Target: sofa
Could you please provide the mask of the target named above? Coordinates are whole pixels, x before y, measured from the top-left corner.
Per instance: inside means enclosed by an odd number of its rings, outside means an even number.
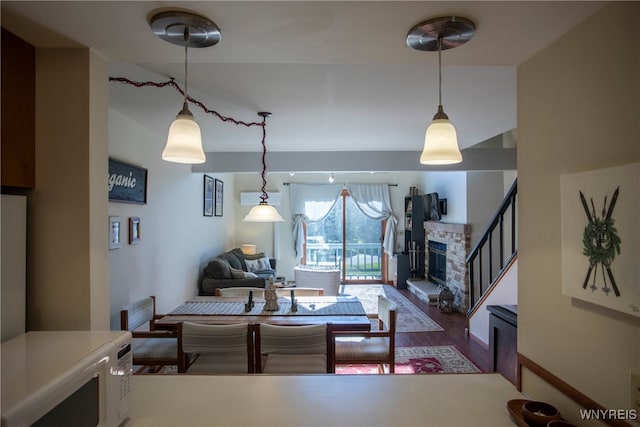
[[[255,287],[264,288],[270,277],[276,278],[276,260],[267,258],[264,253],[260,253],[253,255],[246,255],[238,247],[217,256],[213,259],[209,261],[204,269],[202,279],[199,286],[199,295],[204,296],[214,296],[216,288],[237,287]]]

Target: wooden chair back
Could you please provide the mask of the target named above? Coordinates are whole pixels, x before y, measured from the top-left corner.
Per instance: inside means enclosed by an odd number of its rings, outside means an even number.
[[[246,360],[246,371],[233,373],[254,373],[254,328],[246,323],[223,325],[215,325],[181,322],[178,326],[178,372],[187,372],[189,367],[194,361],[196,357],[211,356],[212,365],[216,363],[216,356],[220,356],[219,360],[226,358],[240,358]]]

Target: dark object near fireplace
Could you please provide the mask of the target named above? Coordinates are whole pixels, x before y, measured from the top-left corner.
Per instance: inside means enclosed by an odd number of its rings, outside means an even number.
[[[442,215],[439,197],[437,192],[425,194],[423,200],[424,207],[425,213],[425,221],[440,221]]]

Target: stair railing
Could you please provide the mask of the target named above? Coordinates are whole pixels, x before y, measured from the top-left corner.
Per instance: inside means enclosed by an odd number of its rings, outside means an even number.
[[[469,277],[469,308],[467,312],[467,317],[474,313],[474,308],[493,284],[495,280],[510,263],[517,253],[516,197],[517,193],[517,179],[516,179],[502,201],[491,221],[480,239],[471,251],[466,260]],[[493,243],[497,232],[497,247]]]

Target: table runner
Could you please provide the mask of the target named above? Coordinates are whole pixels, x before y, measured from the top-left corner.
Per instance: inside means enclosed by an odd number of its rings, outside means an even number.
[[[283,299],[279,301],[279,310],[275,311],[263,311],[265,301],[254,301],[254,308],[250,311],[245,313],[245,302],[237,301],[187,301],[168,314],[170,315],[243,315],[278,316],[341,315],[367,315],[361,303],[357,300],[341,301],[309,301],[299,302],[297,312],[291,312],[291,301],[287,299]]]

